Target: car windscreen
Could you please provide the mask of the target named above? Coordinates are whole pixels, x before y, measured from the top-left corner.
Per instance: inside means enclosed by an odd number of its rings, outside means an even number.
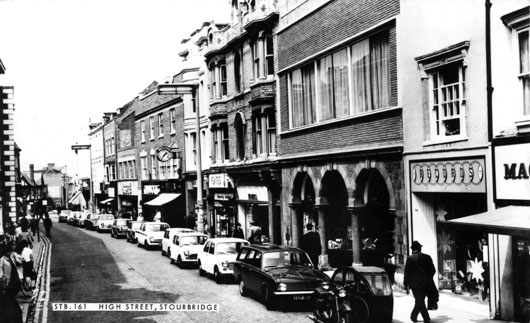
[[[377,296],[387,296],[391,295],[392,291],[391,285],[389,279],[387,275],[383,273],[362,273],[368,282],[373,293]]]
[[[228,242],[224,243],[220,243],[216,244],[215,254],[234,254],[238,253],[242,245],[248,245],[248,243],[236,242]]]
[[[145,231],[151,232],[164,231],[168,228],[168,226],[164,224],[152,224],[150,225],[146,225]]]
[[[121,225],[119,226],[125,225],[129,222],[125,219],[119,219],[116,221],[116,225]]]
[[[102,215],[101,217],[100,215],[100,220],[112,220],[114,219],[113,216],[106,215]]]
[[[206,243],[207,237],[205,236],[185,236],[180,238],[180,245],[202,245]]]
[[[293,251],[278,251],[276,252],[268,252],[264,253],[262,261],[263,265],[263,268],[270,267],[277,267],[300,266],[311,266],[311,263],[305,253]]]

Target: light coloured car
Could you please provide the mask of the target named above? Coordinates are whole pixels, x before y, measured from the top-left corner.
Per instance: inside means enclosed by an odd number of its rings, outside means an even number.
[[[170,263],[176,263],[181,269],[184,264],[192,265],[196,265],[198,257],[198,252],[203,249],[204,245],[208,239],[208,235],[201,233],[195,232],[193,233],[180,233],[174,236],[173,240],[170,246],[169,256],[170,258]]]
[[[220,283],[224,278],[232,276],[233,272],[229,267],[229,263],[235,261],[238,253],[242,246],[250,245],[248,241],[240,238],[213,238],[208,240],[203,248],[198,254],[199,272],[201,276],[208,274],[212,275],[217,283]]]
[[[135,236],[137,240],[138,247],[142,246],[147,249],[153,247],[160,247],[165,230],[169,228],[169,224],[162,222],[144,222],[136,232]]]
[[[162,255],[169,255],[170,244],[171,244],[175,235],[179,233],[190,233],[195,231],[193,229],[185,228],[167,228],[165,232],[162,241],[162,245],[161,251]]]
[[[77,216],[80,212],[76,211],[72,211],[72,213],[71,211],[67,218],[67,224],[73,225],[75,220]]]
[[[96,230],[97,226],[97,223],[99,219],[100,214],[90,213],[86,216],[84,223],[85,229],[90,230]]]
[[[58,221],[59,223],[63,222],[67,222],[68,216],[70,215],[71,211],[69,210],[61,210],[61,212],[62,213],[58,214]]]
[[[96,229],[98,233],[105,232],[110,232],[112,228],[112,226],[114,222],[114,216],[111,214],[101,214],[99,217],[97,224],[97,228]]]

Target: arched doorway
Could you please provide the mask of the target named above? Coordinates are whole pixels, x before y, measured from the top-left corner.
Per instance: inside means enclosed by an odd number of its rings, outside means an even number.
[[[351,242],[352,233],[351,224],[352,226],[351,216],[347,209],[348,199],[346,186],[342,177],[338,171],[334,170],[325,172],[322,182],[322,186],[320,196],[323,201],[327,202],[327,205],[322,205],[324,214],[324,219],[325,235],[328,252],[328,259],[330,267],[338,267],[344,265],[351,265],[353,260],[352,249],[352,240]]]
[[[362,248],[361,255],[361,262],[365,265],[384,267],[388,256],[394,254],[394,213],[390,211],[390,197],[386,183],[382,175],[376,169],[364,169],[359,175],[357,182],[357,190],[356,198],[364,202],[364,207],[361,208],[359,214],[360,240]]]
[[[299,204],[296,207],[296,211],[294,215],[296,218],[293,222],[297,224],[293,226],[293,238],[296,244],[298,243],[299,239],[305,232],[305,227],[307,223],[312,223],[314,227],[317,225],[318,217],[316,210],[314,206],[315,202],[315,192],[313,183],[308,173],[304,172],[299,172],[295,178],[293,188],[293,201],[298,201]]]

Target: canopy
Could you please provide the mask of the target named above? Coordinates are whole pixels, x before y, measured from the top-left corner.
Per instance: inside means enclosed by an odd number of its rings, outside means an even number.
[[[452,220],[449,220],[447,223],[474,227],[482,229],[490,233],[508,235],[524,236],[527,237],[530,235],[530,206],[509,206],[485,212]]]
[[[145,203],[147,205],[156,206],[160,206],[172,201],[181,195],[182,194],[172,193],[162,193],[152,200]]]
[[[86,205],[86,201],[82,194],[81,195],[81,191],[77,191],[72,195],[68,201],[68,204],[81,205]]]
[[[106,199],[100,202],[102,204],[108,204],[114,200],[114,198],[109,198],[107,199]]]

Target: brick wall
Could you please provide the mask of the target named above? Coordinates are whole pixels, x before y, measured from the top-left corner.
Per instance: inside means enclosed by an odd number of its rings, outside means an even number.
[[[1,140],[0,147],[1,177],[1,189],[0,194],[2,210],[2,223],[10,219],[15,221],[16,217],[16,189],[15,185],[16,181],[15,158],[14,131],[14,87],[0,87],[0,104],[2,115],[0,128]]]

